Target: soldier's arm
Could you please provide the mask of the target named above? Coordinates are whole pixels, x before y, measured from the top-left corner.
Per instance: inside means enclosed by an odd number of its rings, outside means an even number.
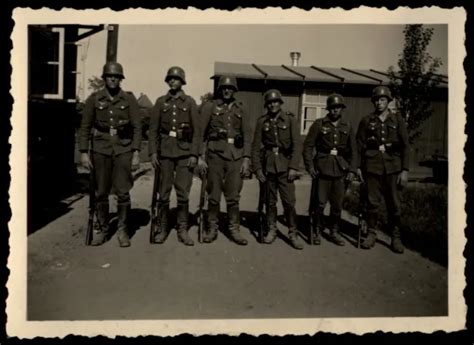
[[[350,154],[351,152],[350,159],[350,163],[349,161],[350,167],[350,171],[355,173],[360,164],[358,161],[359,159],[358,151],[357,146],[356,134],[355,133],[352,124],[350,127],[349,136]]]
[[[310,128],[306,137],[303,144],[303,159],[305,166],[306,170],[309,171],[313,166],[313,152],[316,141],[317,133],[318,133],[319,121],[315,121],[310,127]]]
[[[160,136],[159,132],[160,120],[160,114],[161,100],[158,98],[155,103],[150,116],[149,137],[149,155],[158,153],[159,147],[159,140]]]
[[[78,144],[80,152],[87,152],[89,148],[89,143],[91,136],[91,130],[94,118],[94,110],[95,94],[89,96],[85,103],[85,106],[83,112],[81,121],[81,125],[78,132]]]
[[[288,166],[290,170],[291,169],[298,170],[299,168],[299,164],[302,153],[302,145],[300,131],[300,126],[299,122],[295,116],[291,116],[290,122],[291,124],[291,135],[293,143],[292,148],[292,156]]]
[[[250,115],[246,110],[247,109],[243,109],[242,114],[242,126],[244,143],[243,150],[243,157],[251,158],[252,144],[253,134],[254,136],[253,128],[252,119]]]
[[[407,128],[406,123],[403,117],[399,114],[398,116],[399,130],[399,138],[401,145],[400,149],[401,149],[402,166],[402,170],[409,170],[409,152],[410,148],[409,141],[408,132]]]
[[[193,130],[192,142],[191,151],[191,156],[197,157],[199,155],[201,144],[202,146],[202,135],[201,135],[199,127],[200,127],[199,122],[199,113],[197,105],[194,99],[190,97],[189,96],[190,104],[190,113]]]
[[[357,148],[356,152],[357,156],[356,160],[357,168],[360,168],[362,157],[366,149],[366,137],[367,117],[363,117],[359,123],[359,124],[356,136],[356,142]]]
[[[141,147],[142,133],[142,127],[140,111],[138,103],[134,95],[129,95],[130,111],[130,121],[132,125],[133,129],[132,150],[136,151],[140,151]]]
[[[205,142],[206,142],[206,138],[204,138],[208,126],[210,121],[212,108],[212,102],[206,102],[205,104],[201,106],[201,110],[199,116],[198,128],[200,141],[199,151],[198,151],[200,156],[204,156],[206,151]]]
[[[261,118],[257,120],[257,124],[256,124],[254,133],[251,151],[251,159],[253,171],[257,171],[262,168],[261,162],[260,159],[260,155],[262,136],[262,127],[263,121]]]

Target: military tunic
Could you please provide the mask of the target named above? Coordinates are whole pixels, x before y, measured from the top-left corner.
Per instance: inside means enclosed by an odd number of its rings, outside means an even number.
[[[138,103],[133,95],[122,90],[112,97],[105,88],[92,94],[86,101],[80,128],[78,134],[78,143],[80,152],[87,152],[90,146],[97,184],[97,203],[107,203],[112,186],[120,203],[126,204],[130,202],[129,192],[133,184],[131,170],[132,150],[140,150],[141,140],[141,122]]]
[[[318,198],[316,214],[321,215],[329,199],[331,206],[331,216],[333,221],[337,221],[340,217],[341,213],[345,187],[344,180],[345,175],[350,171],[356,173],[357,165],[357,150],[354,130],[350,124],[343,116],[334,124],[327,115],[326,117],[316,120],[311,126],[308,134],[304,142],[303,154],[305,166],[308,171],[313,167],[318,173],[317,184]],[[314,149],[316,153],[313,157]]]
[[[381,206],[381,198],[384,197],[387,207],[387,211],[389,218],[389,222],[399,222],[400,218],[400,203],[399,194],[397,188],[397,182],[398,174],[403,170],[409,170],[409,145],[408,134],[405,121],[399,113],[392,113],[387,110],[385,121],[382,121],[380,116],[374,114],[370,114],[363,118],[360,123],[357,134],[360,156],[360,165],[366,176],[368,198],[367,213],[367,219],[368,229],[376,229],[378,216]]]
[[[289,112],[281,111],[273,117],[269,114],[265,114],[258,119],[252,146],[252,164],[255,171],[261,170],[266,175],[268,196],[267,202],[270,209],[276,207],[278,190],[279,191],[284,209],[289,212],[294,210],[295,202],[295,188],[294,183],[288,181],[288,169],[298,170],[302,151],[300,132],[300,127],[295,115]]]
[[[161,167],[160,171],[159,200],[160,205],[169,205],[170,195],[173,183],[176,191],[178,204],[184,205],[188,203],[189,193],[192,183],[193,172],[188,166],[189,157],[198,155],[199,144],[198,129],[198,115],[197,106],[193,98],[187,95],[181,90],[174,96],[169,93],[157,99],[153,108],[150,120],[149,139],[149,155],[157,153]]]
[[[208,181],[207,189],[209,196],[209,205],[218,205],[220,202],[221,194],[223,191],[227,204],[227,208],[237,207],[239,203],[241,190],[243,185],[243,181],[240,172],[243,157],[250,158],[251,152],[252,134],[252,124],[250,116],[246,111],[242,102],[235,100],[226,105],[221,98],[208,102],[202,106],[200,118],[202,135],[207,145]],[[202,144],[201,151],[203,155],[206,147]]]

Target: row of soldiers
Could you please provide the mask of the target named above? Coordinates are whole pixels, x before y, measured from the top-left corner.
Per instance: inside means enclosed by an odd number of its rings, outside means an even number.
[[[203,241],[210,244],[217,238],[219,230],[218,220],[221,195],[225,196],[228,218],[228,235],[236,244],[245,245],[249,242],[241,235],[239,204],[243,181],[254,173],[265,190],[267,232],[263,239],[263,243],[272,243],[277,236],[277,195],[280,195],[289,231],[288,240],[295,249],[303,249],[297,228],[295,205],[295,186],[301,157],[316,186],[313,215],[316,230],[310,241],[320,245],[323,213],[327,201],[331,204],[328,228],[330,241],[342,246],[344,242],[339,229],[342,205],[346,182],[358,178],[365,186],[363,195],[367,202],[367,219],[368,233],[362,244],[363,249],[371,249],[375,244],[382,197],[387,205],[388,223],[392,229],[392,250],[398,253],[404,252],[400,236],[400,209],[399,188],[407,184],[408,158],[408,136],[405,122],[400,114],[389,112],[388,105],[392,98],[390,91],[385,85],[373,89],[372,100],[375,110],[361,120],[357,131],[342,114],[346,106],[342,95],[332,94],[327,99],[327,115],[313,123],[305,140],[301,141],[299,122],[294,114],[282,110],[283,99],[279,90],[271,89],[264,94],[265,114],[259,117],[255,126],[243,103],[234,97],[238,89],[236,78],[223,75],[219,80],[214,98],[198,108],[195,101],[182,90],[186,82],[184,69],[176,66],[168,70],[165,80],[169,87],[168,93],[158,98],[152,110],[149,132],[149,152],[152,164],[159,171],[158,200],[159,220],[151,242],[164,243],[170,231],[169,223],[170,197],[173,185],[177,196],[177,239],[189,247],[195,244],[188,234],[189,197],[194,171],[206,177],[208,198],[207,225]],[[141,123],[136,98],[119,88],[124,75],[122,66],[115,62],[108,62],[103,69],[104,88],[87,98],[79,134],[79,146],[82,164],[93,169],[97,183],[96,197],[97,221],[99,225],[95,231],[91,245],[99,245],[105,242],[108,234],[109,212],[108,196],[112,187],[117,197],[118,228],[116,234],[121,247],[130,246],[127,223],[130,206],[130,190],[133,184],[132,167],[138,165],[141,136]]]

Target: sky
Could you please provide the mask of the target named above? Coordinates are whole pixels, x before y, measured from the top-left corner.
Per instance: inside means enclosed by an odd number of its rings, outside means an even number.
[[[246,25],[202,25],[119,25],[117,61],[123,65],[126,79],[122,83],[123,89],[134,92],[137,97],[142,93],[146,94],[153,103],[160,96],[166,93],[168,89],[164,81],[168,68],[175,65],[183,67],[186,73],[187,84],[184,88],[185,92],[195,98],[198,103],[201,95],[213,90],[210,77],[214,74],[214,61],[277,65],[286,64],[291,66],[290,51],[301,51],[300,66],[337,67],[385,70],[391,65],[396,66],[404,45],[403,25],[378,24],[374,25],[357,24],[309,25],[278,25],[274,24]],[[83,94],[87,97],[91,91],[87,89],[87,79],[93,76],[100,76],[106,55],[106,30],[81,41],[83,50],[87,45],[87,54],[83,55],[84,62],[78,62],[78,71],[85,69],[86,88]],[[432,25],[434,32],[428,51],[432,56],[441,58],[443,64],[440,69],[440,73],[447,74],[448,38],[447,25]],[[78,88],[83,82],[84,78],[78,77]]]

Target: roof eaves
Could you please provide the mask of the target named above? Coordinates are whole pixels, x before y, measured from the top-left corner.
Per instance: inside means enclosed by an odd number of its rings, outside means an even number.
[[[280,66],[285,69],[291,73],[292,73],[300,77],[304,82],[306,77],[304,74],[298,72],[283,64]]]
[[[371,80],[373,80],[381,84],[383,83],[383,80],[370,76],[360,72],[354,71],[348,68],[342,67],[341,68],[341,69],[350,73],[367,78]]]
[[[311,65],[310,68],[311,68],[325,74],[330,76],[334,78],[339,80],[340,82],[344,83],[344,78],[330,72],[326,71],[323,69],[317,67],[313,65]]]
[[[262,75],[266,80],[268,76],[268,73],[267,73],[262,69],[258,66],[256,64],[252,63],[251,66],[261,74],[262,74]]]

